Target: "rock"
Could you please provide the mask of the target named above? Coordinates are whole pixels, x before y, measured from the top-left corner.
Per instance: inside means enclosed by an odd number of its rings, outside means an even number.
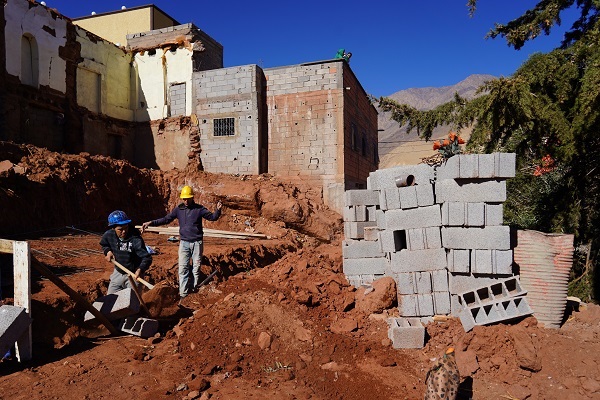
[[[396,283],[392,277],[384,277],[373,282],[372,287],[372,291],[367,292],[364,288],[361,288],[356,291],[355,297],[356,309],[364,312],[368,314],[375,313],[380,313],[384,310],[392,307],[397,300],[397,294]]]
[[[392,367],[397,365],[395,361],[395,360],[390,357],[386,357],[380,361],[380,365],[384,367]]]
[[[600,384],[597,380],[589,378],[590,377],[582,377],[580,380],[581,386],[589,395],[596,394],[594,393],[600,392]]]
[[[343,369],[342,367],[335,362],[333,361],[321,365],[321,369],[331,371],[339,371]]]
[[[347,318],[343,318],[334,322],[330,327],[331,332],[339,334],[348,333],[357,330],[358,326],[357,322],[353,319]]]
[[[178,325],[173,328],[173,332],[177,335],[178,339],[184,333],[182,328]]]
[[[190,399],[197,399],[200,395],[200,393],[201,392],[193,390],[195,391],[191,391],[187,394],[187,398]]]
[[[261,332],[258,337],[258,346],[263,350],[268,349],[272,343],[272,339],[271,335],[266,332]]]
[[[302,327],[297,327],[295,331],[295,335],[296,339],[301,340],[299,341],[307,342],[312,340],[312,334],[309,330]]]
[[[231,293],[224,297],[223,301],[226,302],[235,297],[235,293],[231,292],[233,293]]]
[[[387,347],[391,346],[393,342],[392,341],[391,339],[387,338],[384,339],[383,338],[381,342],[382,346]]]
[[[13,163],[9,160],[2,160],[4,161],[0,161],[0,173],[3,172],[7,171],[13,168]]]
[[[468,350],[463,352],[461,351],[456,352],[455,355],[457,366],[460,373],[461,377],[468,377],[474,374],[479,369],[479,365],[477,359],[476,353],[472,350]]]
[[[537,356],[537,351],[532,338],[523,327],[518,325],[516,326],[511,326],[509,331],[513,339],[513,345],[515,349],[517,358],[517,363],[521,368],[535,372],[540,371],[542,367],[540,359]]]
[[[524,387],[518,384],[514,384],[509,387],[507,391],[508,391],[508,393],[511,397],[512,398],[520,400],[524,400],[530,398],[532,393],[531,392],[527,387]]]

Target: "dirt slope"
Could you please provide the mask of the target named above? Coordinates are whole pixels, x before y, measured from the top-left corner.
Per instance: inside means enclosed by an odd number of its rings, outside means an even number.
[[[79,222],[102,221],[113,208],[135,210],[148,198],[148,214],[157,217],[176,204],[178,186],[194,183],[198,201],[212,208],[217,200],[224,201],[224,215],[218,222],[205,224],[209,228],[266,233],[271,239],[249,240],[206,238],[203,272],[219,271],[212,283],[184,300],[182,308],[177,306],[177,243],[168,243],[166,234],[144,233],[146,243],[159,251],[147,278],[158,287],[143,294],[151,311],[160,323],[160,337],[146,339],[130,336],[110,337],[104,328],[82,323],[85,310],[48,281],[36,276],[33,285],[33,309],[34,359],[21,365],[13,360],[0,361],[0,399],[92,399],[171,398],[254,399],[279,398],[304,399],[423,399],[425,374],[434,360],[449,346],[455,347],[462,378],[459,399],[600,399],[600,336],[600,307],[589,304],[574,314],[559,331],[538,326],[533,316],[511,324],[478,327],[466,334],[457,319],[427,325],[428,340],[424,350],[392,350],[384,318],[395,313],[393,307],[377,315],[360,311],[354,301],[362,293],[349,286],[342,273],[340,216],[323,206],[319,192],[267,176],[235,176],[213,175],[191,170],[170,172],[140,171],[127,164],[101,157],[64,155],[10,145],[22,150],[16,163],[31,172],[25,175],[12,169],[0,173],[0,205],[7,214],[17,214],[23,209],[13,200],[27,198],[30,208],[52,210],[52,222],[38,222],[33,211],[15,219],[17,228],[25,223],[29,231],[44,231],[30,237],[31,253],[91,302],[105,292],[112,267],[99,254],[98,236],[69,229],[63,210],[77,206]],[[96,193],[110,204],[90,208],[66,196],[43,196],[65,189],[73,191],[104,186]],[[134,193],[121,198],[99,195],[110,186]],[[151,217],[131,211],[137,224]],[[5,272],[9,256],[1,256],[0,265]],[[50,158],[57,160],[52,169],[44,164]],[[26,196],[34,188],[41,197]],[[98,233],[105,228],[98,222]]]

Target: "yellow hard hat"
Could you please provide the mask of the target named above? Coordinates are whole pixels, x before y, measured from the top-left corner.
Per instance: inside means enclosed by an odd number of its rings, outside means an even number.
[[[186,199],[193,198],[194,196],[194,194],[193,189],[189,186],[184,186],[181,191],[180,196],[181,199]]]

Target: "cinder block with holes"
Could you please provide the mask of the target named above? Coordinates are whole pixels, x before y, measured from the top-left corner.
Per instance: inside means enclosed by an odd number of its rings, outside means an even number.
[[[518,276],[512,276],[489,284],[480,286],[476,289],[457,294],[459,303],[461,307],[481,306],[490,303],[501,301],[513,297],[517,297],[526,295],[527,291],[522,287]]]
[[[477,305],[465,307],[459,312],[459,317],[465,331],[467,332],[477,325],[486,325],[498,322],[505,321],[533,314],[533,312],[529,305],[525,296],[519,297],[512,297],[504,300],[492,302],[482,305]]]
[[[159,324],[157,320],[145,318],[138,318],[130,317],[124,319],[121,327],[121,331],[145,338],[153,336],[158,332]]]
[[[424,347],[425,339],[425,328],[419,318],[389,318],[387,321],[389,326],[388,333],[388,337],[392,342],[393,348],[420,348]]]

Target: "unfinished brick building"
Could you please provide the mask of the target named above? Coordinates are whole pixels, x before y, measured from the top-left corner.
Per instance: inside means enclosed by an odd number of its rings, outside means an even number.
[[[181,24],[153,5],[133,8],[71,20],[38,3],[26,0],[7,0],[2,10],[0,100],[0,139],[43,146],[53,150],[107,155],[128,160],[140,167],[167,169],[185,167],[191,160],[201,162],[205,171],[246,174],[270,173],[321,185],[326,202],[335,209],[342,211],[344,190],[365,188],[368,173],[377,169],[377,113],[347,62],[337,59],[266,69],[251,65],[223,68],[223,46],[192,24]],[[127,19],[136,20],[136,33],[129,33]]]

